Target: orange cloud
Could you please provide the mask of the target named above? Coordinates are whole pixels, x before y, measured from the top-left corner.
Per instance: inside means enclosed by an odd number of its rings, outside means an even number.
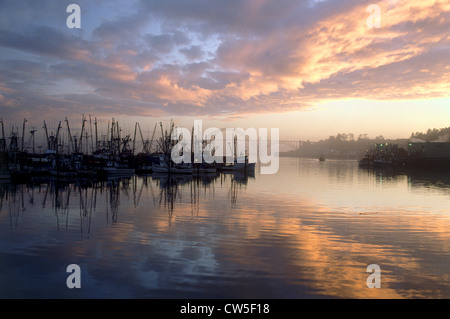
[[[2,58],[0,86],[17,90],[2,95],[21,93],[24,108],[38,103],[26,97],[38,97],[43,105],[58,88],[59,80],[69,80],[80,85],[80,94],[72,94],[73,105],[88,107],[85,91],[96,92],[89,102],[98,97],[102,107],[110,101],[121,100],[113,109],[128,103],[143,111],[145,108],[163,110],[169,114],[204,115],[281,112],[303,109],[326,99],[364,98],[369,99],[408,99],[447,96],[450,86],[448,79],[450,73],[448,52],[450,4],[446,1],[379,1],[382,28],[368,28],[366,4],[342,0],[339,4],[331,2],[291,2],[275,5],[270,1],[260,0],[252,2],[237,2],[233,8],[218,1],[187,6],[182,0],[168,3],[141,2],[122,17],[101,23],[91,34],[83,32],[83,37],[71,36],[51,26],[11,31],[3,30],[0,45],[9,49],[24,52],[34,58]],[[44,86],[53,89],[48,92],[34,88]],[[155,15],[159,15],[166,23],[156,22]],[[23,72],[32,66],[34,72]]]

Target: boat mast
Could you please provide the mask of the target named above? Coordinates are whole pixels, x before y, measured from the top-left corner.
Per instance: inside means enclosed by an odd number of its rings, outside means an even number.
[[[121,131],[118,120],[116,123],[117,139],[117,155],[120,155],[121,153],[120,147],[121,143],[121,135],[120,133]]]
[[[24,117],[23,125],[22,134],[21,149],[22,153],[24,151],[24,147],[25,133],[25,124],[27,121]]]
[[[137,121],[135,125],[134,135],[133,142],[132,153],[134,156],[135,148],[136,136],[138,123]]]
[[[4,127],[4,123],[2,118],[0,119],[2,130],[2,137],[0,141],[0,150],[1,152],[5,152],[6,150],[6,143]]]
[[[162,125],[162,122],[160,122],[161,132],[161,144],[162,150],[164,154],[165,155],[166,155],[165,138],[165,136]]]
[[[95,151],[99,150],[98,149],[98,133],[97,124],[97,120],[96,117],[94,121],[95,129]]]
[[[89,152],[89,143],[88,136],[89,138],[88,133],[86,130],[85,136],[86,144],[85,149],[86,147],[86,154],[90,153]]]
[[[77,151],[75,147],[74,148],[74,144],[70,129],[69,122],[66,116],[65,120],[67,124],[68,133],[69,137],[69,152],[71,151],[70,149],[70,147],[75,154]]]
[[[155,132],[157,127],[157,123],[155,123],[155,125],[152,135],[152,139],[151,137],[150,143],[148,147],[148,151],[150,154],[152,146],[154,138]]]
[[[33,126],[31,131],[30,129],[30,134],[31,134],[29,139],[28,140],[26,144],[27,147],[28,145],[28,147],[30,139],[31,139],[32,143],[32,153],[35,154],[35,132],[37,131]]]
[[[51,148],[51,147],[49,139],[47,126],[45,120],[44,121],[44,126],[45,132],[47,143],[47,149],[50,150]]]
[[[91,147],[91,153],[94,153],[95,149],[94,148],[93,138],[92,125],[91,115],[89,114],[90,130]]]
[[[139,122],[138,125],[140,135],[143,145],[143,152],[148,153],[148,143],[145,142],[143,136],[141,128]]]
[[[59,122],[56,133],[55,138],[55,142],[54,140],[55,145],[55,149],[58,154],[58,144],[59,134],[61,127],[61,121],[59,121]]]
[[[115,151],[114,153],[114,143],[113,145],[114,137],[114,131],[115,121],[113,117],[111,123],[110,141],[110,149],[111,155],[114,155]]]
[[[83,138],[84,128],[86,120],[85,116],[84,115],[83,113],[82,118],[82,128],[80,136],[79,148],[80,152],[83,150],[82,145]]]

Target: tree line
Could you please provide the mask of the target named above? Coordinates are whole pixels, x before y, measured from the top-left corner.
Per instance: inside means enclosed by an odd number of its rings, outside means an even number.
[[[432,141],[450,142],[450,127],[438,129],[428,129],[427,132],[413,132],[409,138],[388,139],[381,135],[372,138],[365,134],[356,135],[352,133],[339,133],[326,139],[315,142],[308,141],[302,141],[300,148],[296,150],[280,153],[280,155],[285,156],[315,157],[324,156],[328,158],[335,158],[358,159],[362,157],[377,144],[385,143],[398,145],[399,149],[406,151],[409,142],[413,141],[434,142]]]
[[[432,129],[428,129],[426,133],[420,132],[413,132],[410,137],[412,139],[418,139],[427,142],[450,142],[450,127],[445,127],[447,128],[435,129],[437,128]]]

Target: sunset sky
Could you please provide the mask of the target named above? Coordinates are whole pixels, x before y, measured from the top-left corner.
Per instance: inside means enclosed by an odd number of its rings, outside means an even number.
[[[114,116],[130,130],[138,120],[147,135],[157,122],[173,119],[178,126],[192,127],[194,119],[204,120],[204,126],[280,128],[281,139],[319,140],[343,132],[391,138],[409,137],[411,132],[450,126],[450,2],[446,0],[334,0],[228,0],[106,1],[99,0],[41,1],[0,1],[0,116],[7,125],[22,125],[23,118],[27,118],[27,124],[41,129],[43,120],[52,125],[68,116],[75,129],[81,125],[81,116],[90,114],[104,124]],[[81,29],[68,29],[66,8],[73,2],[81,7]],[[366,22],[371,13],[365,10],[371,3],[380,7],[381,26],[370,28]]]

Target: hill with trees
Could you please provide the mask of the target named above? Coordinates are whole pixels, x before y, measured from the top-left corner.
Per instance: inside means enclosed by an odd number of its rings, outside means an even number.
[[[409,142],[450,142],[450,127],[438,129],[428,129],[427,132],[413,132],[409,138],[397,139],[386,139],[381,135],[371,138],[366,134],[361,134],[357,137],[352,133],[339,133],[326,139],[315,142],[307,141],[302,141],[301,145],[299,149],[286,152],[281,152],[279,156],[298,157],[308,157],[317,158],[321,156],[332,159],[359,159],[364,156],[367,152],[377,144],[385,143],[397,145],[399,149],[407,150]]]

